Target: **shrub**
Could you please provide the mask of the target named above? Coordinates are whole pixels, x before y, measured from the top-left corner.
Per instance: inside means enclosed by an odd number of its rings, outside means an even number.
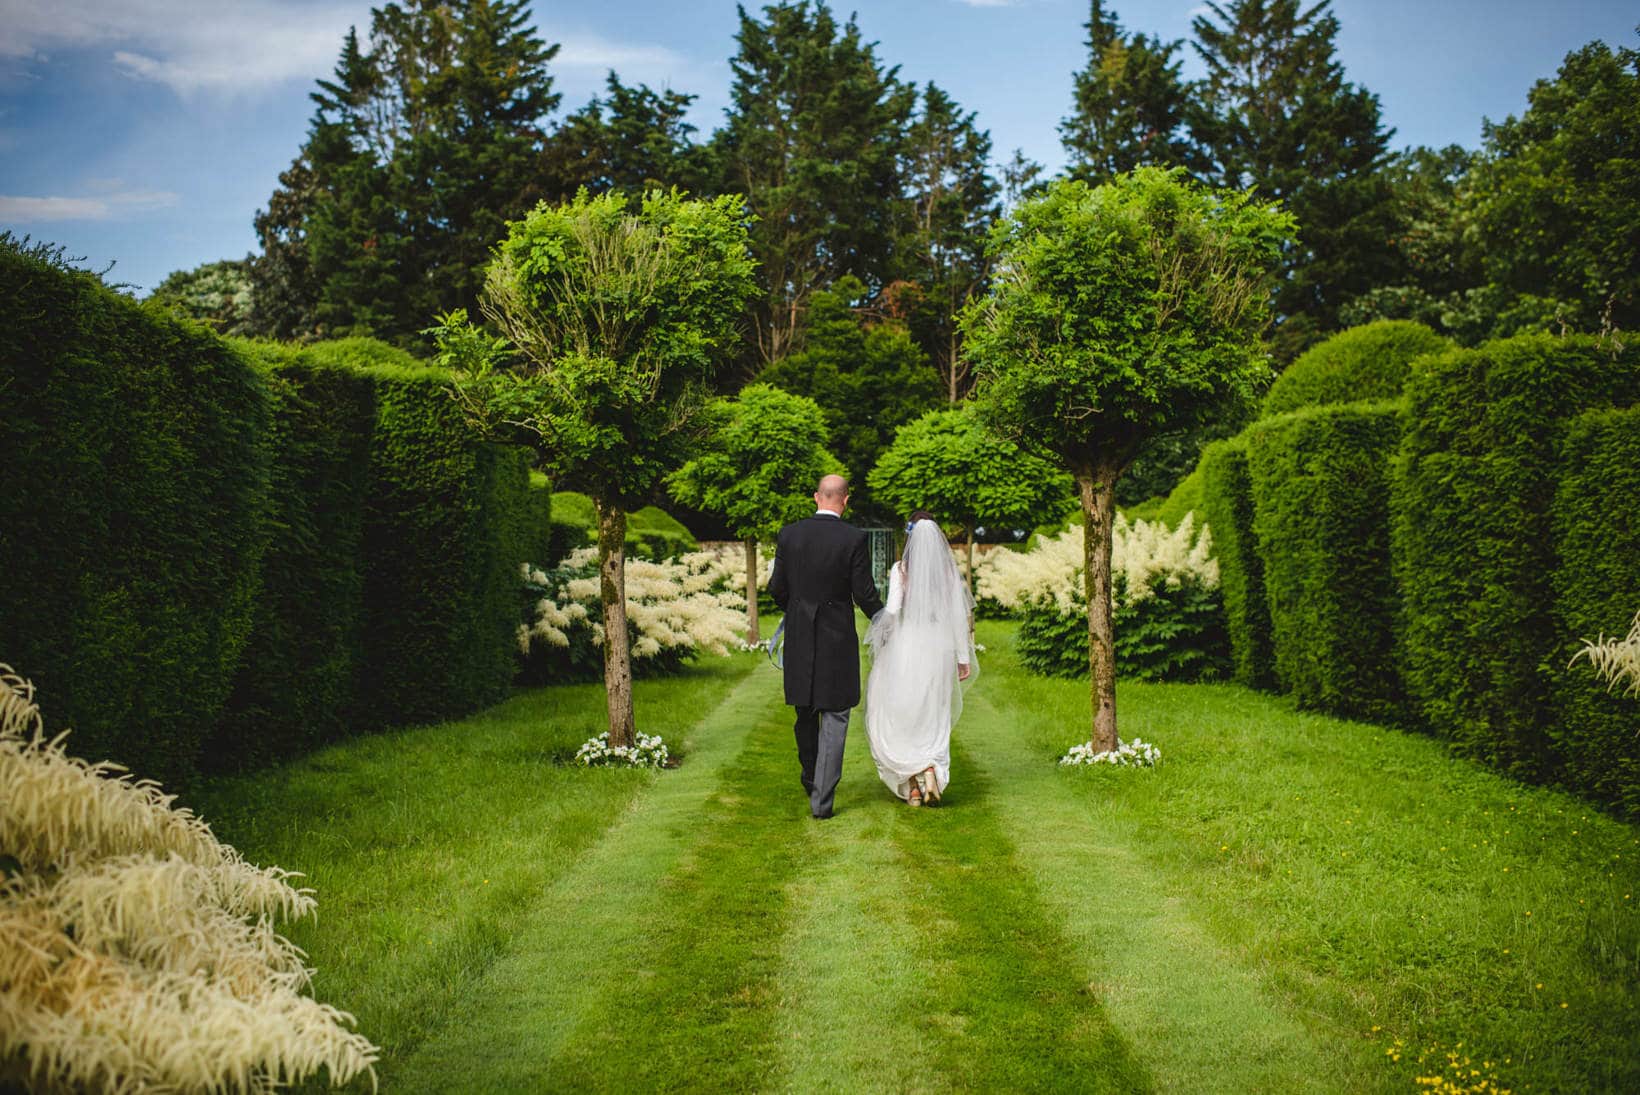
[[[627,620],[634,676],[674,673],[701,650],[723,655],[740,646],[744,623],[743,558],[738,568],[712,552],[698,552],[663,561],[630,558],[626,567]],[[525,613],[514,634],[529,682],[603,679],[603,619],[596,548],[579,549],[550,570],[524,566]]]
[[[1409,363],[1417,357],[1448,349],[1452,343],[1421,323],[1404,320],[1382,320],[1340,332],[1306,351],[1278,377],[1264,399],[1263,414],[1270,417],[1308,406],[1394,399],[1400,395],[1409,375]]]
[[[1127,508],[1123,511],[1129,519],[1163,524],[1175,529],[1189,514],[1198,525],[1202,522],[1203,478],[1200,463],[1180,480],[1167,495],[1154,497],[1136,506]]]
[[[0,845],[7,859],[0,889],[0,1087],[35,1090],[163,1090],[266,1091],[280,1084],[323,1076],[338,1085],[372,1072],[377,1049],[349,1027],[352,1019],[304,994],[312,978],[300,950],[274,932],[275,921],[304,917],[316,909],[311,891],[295,889],[284,870],[251,866],[151,782],[137,782],[65,755],[62,736],[47,741],[30,686],[0,666]]]
[[[625,551],[632,556],[654,559],[665,559],[698,550],[698,543],[686,527],[657,507],[650,505],[628,513],[625,543]],[[595,502],[585,494],[573,491],[561,491],[552,495],[552,513],[551,560],[561,559],[576,549],[596,543],[597,518]]]
[[[1118,674],[1145,679],[1187,680],[1212,678],[1225,672],[1228,652],[1218,591],[1218,567],[1211,557],[1212,539],[1205,527],[1198,536],[1188,515],[1176,530],[1142,521],[1131,523],[1119,514],[1113,529],[1113,614]],[[991,551],[976,569],[980,597],[1021,616],[1017,641],[1022,663],[1038,673],[1071,677],[1085,676],[1088,669],[1088,630],[1083,575],[1083,528],[1074,526],[1055,538],[1039,541],[1029,552]]]
[[[1460,749],[1524,776],[1552,776],[1556,766],[1549,730],[1554,718],[1547,684],[1564,670],[1571,651],[1560,642],[1552,591],[1557,567],[1552,505],[1559,471],[1558,450],[1568,419],[1586,410],[1627,406],[1640,397],[1640,348],[1621,349],[1593,338],[1528,335],[1422,359],[1407,388],[1409,406],[1406,428],[1392,476],[1392,555],[1404,602],[1400,645],[1402,674],[1425,723]]]
[[[136,765],[175,784],[188,781],[202,741],[226,701],[249,631],[267,529],[270,397],[254,368],[208,329],[145,309],[86,275],[0,245],[0,389],[6,410],[0,421],[0,653],[30,667],[45,695],[77,730],[76,745],[88,755]]]
[[[241,349],[260,364],[273,401],[272,432],[273,464],[268,520],[272,538],[264,560],[249,643],[225,711],[207,747],[207,760],[215,769],[258,764],[298,754],[346,734],[359,710],[355,693],[364,662],[364,529],[368,490],[370,439],[375,414],[373,381],[357,370],[313,366],[297,348],[268,343],[243,343]]]
[[[1226,630],[1230,642],[1232,678],[1249,687],[1272,688],[1275,680],[1272,632],[1263,565],[1259,555],[1253,526],[1254,512],[1245,436],[1208,446],[1200,463],[1203,521],[1215,531],[1214,552],[1218,564]]]
[[[1248,468],[1254,504],[1254,531],[1270,617],[1275,675],[1282,690],[1292,693],[1300,707],[1383,721],[1395,721],[1403,716],[1393,654],[1393,625],[1397,610],[1389,553],[1387,477],[1399,438],[1398,403],[1314,407],[1257,422],[1246,431]]]
[[[1552,577],[1555,630],[1548,666],[1552,715],[1548,725],[1568,783],[1580,791],[1617,807],[1628,817],[1640,817],[1640,698],[1626,690],[1640,684],[1640,678],[1601,677],[1586,659],[1568,665],[1587,640],[1610,639],[1610,649],[1627,651],[1632,675],[1640,642],[1635,610],[1640,607],[1640,527],[1633,518],[1640,510],[1640,407],[1586,413],[1569,421],[1560,452],[1561,474],[1551,511],[1558,562]]]

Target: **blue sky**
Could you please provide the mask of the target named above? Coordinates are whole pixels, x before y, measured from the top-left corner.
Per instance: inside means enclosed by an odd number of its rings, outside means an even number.
[[[256,245],[251,223],[305,136],[313,80],[330,72],[348,25],[368,26],[369,0],[0,0],[0,226],[58,243],[100,267],[115,261],[111,278],[146,290],[172,270],[244,254]],[[1594,39],[1634,46],[1640,12],[1627,0],[1333,0],[1341,25],[1338,51],[1349,78],[1378,94],[1396,145],[1479,144],[1482,120],[1522,112],[1531,83],[1553,74],[1566,53]],[[856,12],[863,32],[906,80],[939,82],[990,130],[1000,160],[1016,147],[1053,168],[1063,162],[1056,126],[1069,104],[1072,72],[1083,64],[1086,0],[863,0],[833,5],[838,13]],[[704,134],[716,126],[726,106],[737,17],[732,1],[611,0],[574,5],[541,1],[533,9],[541,35],[564,46],[553,69],[565,113],[599,91],[610,67],[624,78],[698,94],[693,119]],[[1185,37],[1200,0],[1118,0],[1113,5],[1126,27],[1171,39]],[[1186,73],[1200,71],[1191,54]]]

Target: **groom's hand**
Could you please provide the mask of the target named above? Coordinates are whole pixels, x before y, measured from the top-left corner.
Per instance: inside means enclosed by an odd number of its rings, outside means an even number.
[[[959,681],[965,681],[971,676],[971,669],[969,663],[959,663],[958,668],[958,675]]]

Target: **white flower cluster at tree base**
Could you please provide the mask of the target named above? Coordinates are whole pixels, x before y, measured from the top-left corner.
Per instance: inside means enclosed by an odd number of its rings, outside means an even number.
[[[299,949],[276,933],[273,922],[314,912],[313,892],[291,886],[292,873],[250,864],[150,781],[134,782],[111,764],[91,764],[64,753],[65,734],[47,740],[31,686],[0,664],[0,856],[15,867],[0,874],[0,1089],[99,1091],[264,1092],[323,1075],[336,1086],[373,1072],[378,1050],[352,1027],[352,1017],[304,994],[312,976]]]
[[[661,737],[637,733],[634,746],[611,747],[606,736],[601,735],[588,740],[578,750],[574,758],[576,764],[589,767],[606,766],[614,767],[661,768],[665,767],[670,758],[668,749]]]
[[[1128,742],[1122,743],[1114,750],[1096,752],[1091,742],[1080,743],[1071,747],[1058,763],[1062,766],[1077,766],[1110,765],[1124,767],[1155,767],[1161,759],[1161,752],[1156,745],[1135,738]]]

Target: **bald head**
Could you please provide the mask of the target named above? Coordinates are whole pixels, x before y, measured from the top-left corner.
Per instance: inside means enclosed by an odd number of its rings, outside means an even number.
[[[840,515],[846,507],[848,496],[848,483],[842,475],[825,475],[820,481],[814,496],[818,508],[827,510]]]

